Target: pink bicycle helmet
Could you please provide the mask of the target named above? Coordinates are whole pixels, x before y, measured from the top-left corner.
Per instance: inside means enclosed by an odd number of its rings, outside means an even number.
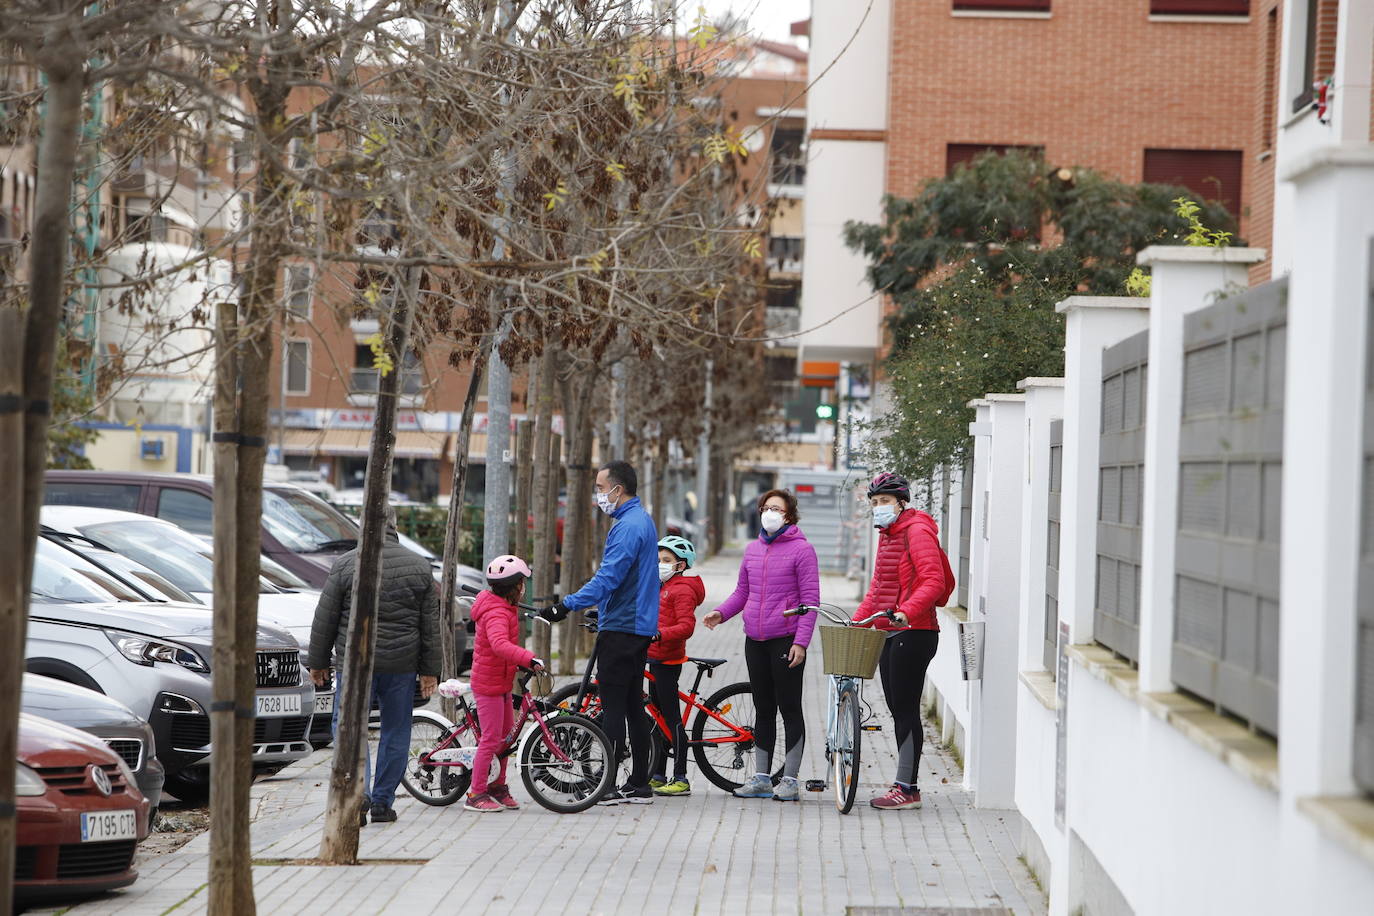
[[[518,557],[511,555],[503,555],[495,558],[489,563],[486,569],[486,579],[489,585],[498,585],[520,579],[532,577],[532,573],[528,565]]]
[[[867,490],[867,495],[870,499],[876,495],[885,494],[894,496],[902,503],[910,502],[910,490],[908,480],[894,473],[888,472],[883,472],[874,477]]]

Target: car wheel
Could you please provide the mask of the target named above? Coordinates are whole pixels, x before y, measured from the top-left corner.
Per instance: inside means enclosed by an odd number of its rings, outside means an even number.
[[[188,776],[184,773],[166,776],[164,787],[164,792],[169,793],[185,804],[192,806],[203,806],[208,803],[210,794],[210,784],[206,778],[197,778],[195,774]]]

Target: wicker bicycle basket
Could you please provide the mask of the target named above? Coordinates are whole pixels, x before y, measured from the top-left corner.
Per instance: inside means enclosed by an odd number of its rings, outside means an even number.
[[[823,666],[825,674],[870,679],[874,676],[886,637],[882,631],[857,627],[823,626],[819,628],[823,653]]]

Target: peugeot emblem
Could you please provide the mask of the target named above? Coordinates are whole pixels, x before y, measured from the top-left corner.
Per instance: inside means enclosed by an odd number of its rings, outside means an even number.
[[[109,796],[112,791],[112,787],[109,777],[101,767],[92,764],[89,768],[92,782],[99,793],[103,796]]]
[[[270,677],[274,679],[279,676],[280,660],[275,656],[268,656],[268,672]]]

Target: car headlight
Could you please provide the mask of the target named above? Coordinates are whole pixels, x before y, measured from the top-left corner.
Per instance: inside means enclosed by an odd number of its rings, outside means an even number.
[[[199,655],[190,649],[175,644],[130,634],[107,631],[106,635],[121,654],[129,660],[140,665],[150,666],[157,662],[172,663],[198,673],[209,673],[209,667]]]
[[[16,762],[15,789],[15,795],[21,797],[32,797],[44,795],[48,789],[40,776],[31,768],[21,763]]]

